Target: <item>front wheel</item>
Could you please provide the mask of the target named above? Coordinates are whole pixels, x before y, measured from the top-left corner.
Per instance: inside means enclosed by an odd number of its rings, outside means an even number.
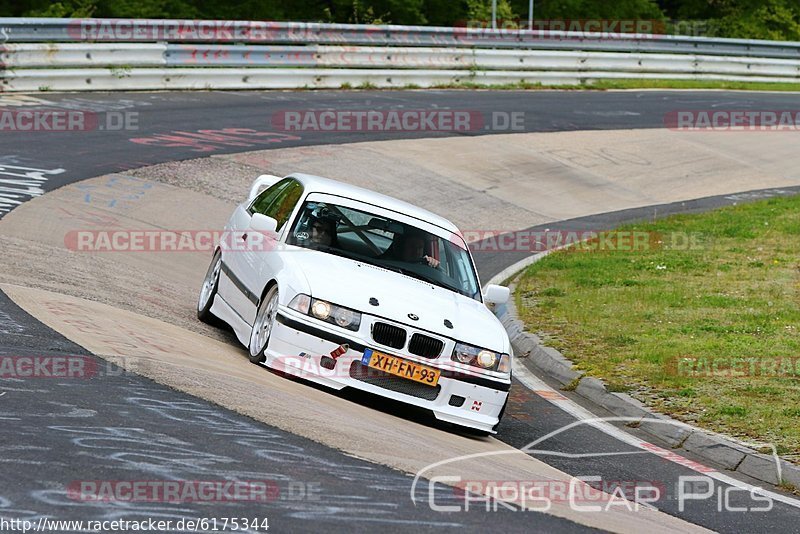
[[[210,324],[215,324],[216,318],[211,312],[211,308],[213,304],[214,298],[217,293],[219,282],[219,276],[221,268],[221,251],[217,250],[208,269],[201,289],[197,307],[197,316],[200,321]]]
[[[493,431],[497,432],[498,428],[500,425],[508,404],[508,399],[507,397],[506,401],[502,407],[498,417],[498,422],[497,424],[493,426]]]
[[[277,285],[273,285],[262,300],[259,306],[251,335],[249,349],[250,354],[249,358],[252,363],[257,364],[263,363],[266,359],[265,352],[268,346],[271,333],[277,316],[278,306],[278,289]]]

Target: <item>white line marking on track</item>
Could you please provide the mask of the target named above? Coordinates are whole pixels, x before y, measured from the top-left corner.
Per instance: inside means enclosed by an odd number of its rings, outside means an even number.
[[[576,418],[577,422],[557,430],[535,442],[539,443],[554,435],[570,428],[584,424],[589,425],[624,443],[628,444],[688,468],[723,483],[770,498],[777,501],[800,509],[800,501],[738,480],[709,467],[681,456],[672,451],[661,448],[624,431],[609,423],[609,421],[627,422],[641,421],[641,418],[621,417],[599,418],[586,409],[562,395],[536,376],[522,364],[515,361],[513,368],[513,376],[519,380],[524,386],[563,411]],[[675,421],[654,419],[653,422],[660,422],[693,428]],[[529,453],[536,451],[522,449]]]

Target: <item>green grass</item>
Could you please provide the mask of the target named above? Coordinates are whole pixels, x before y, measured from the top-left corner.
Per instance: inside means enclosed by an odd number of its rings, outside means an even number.
[[[784,92],[789,91],[800,92],[800,83],[739,82],[709,81],[654,79],[650,80],[628,79],[597,81],[590,83],[563,85],[544,85],[540,83],[486,84],[475,83],[474,78],[466,77],[470,80],[457,83],[437,84],[430,88],[435,89],[472,89],[495,90],[600,90],[649,89],[706,89],[729,90],[772,91]],[[386,87],[380,88],[370,83],[365,83],[355,87],[348,83],[340,85],[342,90],[396,90],[400,89],[409,90],[421,89],[419,85],[411,84],[399,88],[395,87]]]
[[[800,91],[800,83],[742,82],[712,81],[690,80],[681,80],[655,79],[651,80],[629,79],[623,80],[615,80],[599,81],[591,85],[597,89],[645,89],[649,88],[658,89],[709,89],[732,90],[777,91]]]
[[[742,438],[774,444],[800,461],[800,253],[800,195],[740,205],[697,215],[677,216],[659,221],[620,228],[660,235],[638,250],[566,250],[552,254],[529,268],[520,280],[515,297],[528,330],[539,334],[546,343],[558,349],[590,375],[603,378],[618,391],[625,391],[660,411],[694,424]],[[756,369],[755,377],[689,372],[678,363],[684,361],[726,364],[732,358],[753,363],[739,369]],[[767,376],[758,370],[772,361],[794,362],[793,372],[786,366],[780,376]],[[684,236],[694,236],[694,245],[686,248]]]
[[[690,80],[652,79],[621,79],[617,80],[600,80],[589,83],[562,85],[544,85],[540,83],[529,83],[525,82],[510,84],[483,85],[472,81],[466,81],[458,83],[434,85],[434,89],[481,89],[504,90],[612,90],[635,89],[705,89],[728,90],[775,91],[800,91],[800,83],[768,82],[738,82]]]
[[[546,85],[539,83],[524,82],[507,84],[483,84],[474,82],[475,78],[465,71],[464,82],[439,84],[432,85],[429,89],[516,91],[523,90],[559,90],[563,91],[584,90],[591,90],[602,91],[606,90],[647,89],[705,89],[728,90],[769,91],[784,92],[791,91],[800,93],[800,83],[739,82],[654,79],[650,80],[627,79],[613,80],[603,80],[578,84],[560,85]],[[410,84],[394,87],[379,87],[370,82],[363,82],[357,86],[345,81],[338,89],[358,91],[366,90],[389,91],[427,89],[415,84]],[[319,88],[306,85],[300,89],[310,91],[329,90],[326,88]],[[38,89],[43,92],[51,90],[46,86],[42,86]],[[127,73],[122,71],[113,73],[123,77]]]

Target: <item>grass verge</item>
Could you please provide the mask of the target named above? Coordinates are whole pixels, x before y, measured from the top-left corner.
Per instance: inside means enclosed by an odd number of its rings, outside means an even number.
[[[652,79],[620,79],[618,80],[599,80],[589,83],[565,85],[544,85],[540,83],[522,83],[491,85],[484,85],[471,82],[464,82],[453,84],[441,84],[431,87],[435,89],[480,89],[503,90],[612,90],[635,89],[703,89],[793,92],[800,92],[800,83],[766,82],[739,82],[690,80]],[[415,86],[410,88],[419,88]]]
[[[775,444],[779,453],[796,462],[800,460],[800,228],[800,195],[725,208],[698,215],[676,216],[656,222],[633,225],[618,229],[644,235],[637,246],[622,246],[633,240],[598,240],[592,246],[578,247],[554,253],[528,268],[519,282],[515,298],[528,330],[541,335],[545,343],[558,349],[590,375],[603,378],[612,390],[625,391],[659,411],[690,423],[751,441]]]

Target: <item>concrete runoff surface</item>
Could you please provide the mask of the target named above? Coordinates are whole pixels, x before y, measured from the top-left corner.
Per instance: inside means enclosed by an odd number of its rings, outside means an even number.
[[[336,146],[306,147],[248,152],[215,157],[205,164],[169,163],[132,172],[137,176],[153,179],[238,201],[242,185],[250,177],[237,172],[236,164],[263,170],[282,176],[294,172],[318,174],[386,193],[448,217],[464,232],[479,231],[517,230],[544,223],[632,208],[750,190],[800,184],[796,139],[791,135],[766,135],[762,132],[727,132],[710,135],[699,132],[676,132],[655,129],[560,132],[366,142]],[[219,193],[221,176],[225,176],[224,192]]]
[[[800,169],[792,135],[769,135],[758,132],[716,136],[658,130],[636,130],[509,135],[362,143],[341,146],[277,149],[163,164],[122,174],[104,176],[69,185],[20,206],[0,222],[4,281],[96,300],[159,319],[220,339],[231,338],[198,322],[194,316],[194,301],[211,252],[73,252],[64,245],[69,231],[158,230],[221,230],[236,203],[245,197],[254,176],[264,171],[282,175],[298,170],[317,173],[397,196],[450,218],[471,238],[553,223],[553,229],[560,230],[558,221],[611,211],[766,187],[800,186]],[[610,154],[622,148],[633,157],[653,160],[641,174],[631,171],[629,162],[596,156],[589,165],[585,159],[553,160],[546,154]],[[501,173],[485,154],[510,154],[518,152],[528,157]],[[475,253],[479,269],[483,262],[522,252],[493,250]],[[690,153],[688,146],[697,152],[681,166],[682,155]],[[706,160],[704,169],[695,175],[700,156]],[[764,153],[783,155],[767,163]],[[709,172],[716,165],[725,171],[719,176]],[[430,148],[427,159],[420,155],[426,144]],[[663,155],[653,152],[657,146],[666,147]],[[445,169],[450,161],[456,169],[451,174]],[[495,185],[487,185],[487,176],[494,176]],[[739,170],[749,158],[756,163]]]
[[[499,209],[503,209],[504,231],[564,218],[559,211],[575,216],[762,187],[796,186],[800,181],[789,138],[774,137],[769,151],[787,156],[764,166],[752,183],[734,170],[751,156],[767,153],[761,133],[691,139],[692,133],[639,131],[635,132],[581,132],[573,134],[537,134],[359,144],[347,146],[275,150],[166,165],[136,171],[134,176],[107,176],[64,187],[20,206],[0,223],[4,255],[0,260],[5,282],[1,288],[35,317],[96,354],[109,357],[122,355],[144,375],[290,431],[359,456],[412,473],[433,461],[430,454],[411,455],[423,441],[441,458],[463,453],[509,451],[488,463],[470,462],[469,474],[480,480],[519,479],[519,473],[556,479],[565,475],[494,440],[471,440],[350,403],[340,426],[331,424],[331,417],[343,406],[340,398],[263,372],[255,372],[227,333],[209,328],[194,320],[194,302],[209,259],[209,253],[72,253],[64,248],[64,237],[69,230],[104,229],[219,229],[257,172],[316,172],[393,194],[443,214],[468,230],[470,222],[496,231]],[[661,513],[616,511],[594,518],[558,506],[549,512],[600,528],[621,531],[646,528],[687,530],[693,526]],[[650,163],[644,176],[630,170],[631,161],[603,157],[624,142],[629,160],[640,151],[651,158],[660,137],[660,145],[690,147],[696,154],[681,168],[677,151]],[[368,420],[391,431],[401,453],[362,435],[352,422]],[[252,401],[255,393],[263,395],[265,385],[277,404],[295,394],[292,419]],[[504,152],[511,142],[517,155],[526,146],[529,160],[519,159],[501,173],[484,155]],[[125,185],[117,203],[99,195],[97,203],[87,202],[87,190],[113,195],[120,183]],[[563,154],[574,154],[575,147],[591,147],[592,162]],[[731,172],[732,182],[711,172],[716,165]],[[447,160],[458,163],[452,174],[447,172]],[[658,169],[669,164],[673,172],[658,174]],[[529,182],[542,183],[539,196]],[[699,160],[706,171],[694,175]],[[420,151],[428,143],[428,157],[423,159]],[[510,212],[519,218],[509,222],[504,215]],[[475,218],[467,217],[467,209],[475,209]],[[251,394],[230,393],[240,388]]]

